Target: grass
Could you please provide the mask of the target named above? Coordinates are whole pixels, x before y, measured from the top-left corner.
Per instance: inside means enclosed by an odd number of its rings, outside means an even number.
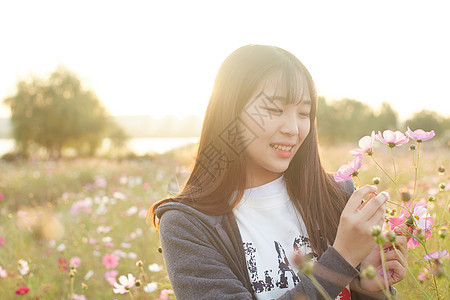
[[[5,238],[4,243],[0,248],[0,265],[9,276],[0,279],[0,294],[3,299],[14,298],[16,289],[22,285],[31,289],[24,299],[69,299],[73,281],[73,293],[91,299],[129,299],[130,295],[114,294],[112,287],[103,275],[109,270],[102,262],[103,255],[114,253],[119,259],[118,265],[112,269],[117,270],[119,276],[131,273],[142,281],[143,287],[152,281],[157,283],[156,291],[145,293],[142,287],[132,289],[132,295],[139,299],[164,299],[166,293],[173,299],[165,270],[158,271],[155,267],[164,265],[162,256],[158,250],[159,244],[157,232],[145,222],[145,213],[153,202],[168,195],[170,184],[175,175],[189,171],[189,164],[193,158],[193,147],[163,155],[130,160],[76,159],[61,161],[36,161],[9,163],[0,162],[0,192],[5,197],[0,202],[0,236]],[[425,242],[430,252],[449,248],[448,240],[436,237],[439,227],[448,226],[448,186],[445,190],[439,191],[439,183],[449,184],[448,172],[440,175],[437,171],[438,166],[449,166],[448,146],[438,142],[424,143],[419,171],[420,178],[415,196],[417,200],[433,195],[437,201],[428,203],[432,215],[435,220],[433,237]],[[434,282],[430,277],[418,285],[414,279],[427,266],[422,257],[425,252],[421,246],[409,251],[409,265],[414,276],[409,275],[400,283],[396,285],[400,299],[423,299],[422,288],[435,299]],[[395,150],[399,187],[411,190],[414,184],[413,169],[410,162],[412,153],[404,146]],[[352,158],[348,152],[354,145],[345,145],[338,148],[321,148],[324,167],[332,172]],[[380,190],[389,189],[392,199],[398,202],[400,197],[384,174],[376,170],[366,156],[360,174],[361,184],[371,183],[373,177],[381,177]],[[375,149],[376,159],[392,174],[391,163],[388,152],[381,146]],[[435,281],[441,292],[440,299],[449,298],[448,278],[445,274]],[[81,257],[81,263],[71,278],[69,260],[76,256]],[[27,260],[30,271],[22,276],[17,267],[19,259]],[[448,267],[448,260],[443,260],[444,270]],[[135,264],[142,260],[142,269]]]

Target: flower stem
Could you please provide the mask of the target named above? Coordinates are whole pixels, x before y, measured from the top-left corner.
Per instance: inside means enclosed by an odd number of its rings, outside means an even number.
[[[73,300],[73,291],[74,281],[74,277],[71,277],[70,280],[70,292],[69,299],[72,300]]]
[[[417,146],[417,160],[415,163],[414,158],[414,151],[413,154],[414,174],[414,187],[413,192],[412,199],[414,199],[416,189],[418,173],[418,169],[420,157],[420,151],[419,153],[420,147],[420,143],[418,143]]]
[[[384,252],[382,243],[381,245],[380,243],[380,254],[382,266],[382,271],[384,282],[384,288],[386,292],[386,295],[390,294],[388,288],[389,290],[389,287],[387,275],[388,270],[386,270],[386,264]],[[390,298],[389,296],[388,298]]]
[[[134,300],[134,298],[130,290],[129,292],[130,298],[133,300]]]
[[[420,290],[421,290],[425,297],[425,299],[431,299],[429,296],[418,281],[417,280],[415,276],[412,272],[408,267],[406,267],[406,268]],[[399,252],[395,244],[393,242],[393,247],[396,252],[398,257],[402,260],[403,264],[407,266],[407,263],[403,258],[401,254]]]
[[[387,289],[384,288],[383,284],[378,278],[378,276],[376,276],[375,279],[377,283],[381,289],[381,291],[385,294],[386,298],[390,300],[391,298],[392,300],[392,296],[389,291],[387,287]]]
[[[396,183],[383,168],[375,159],[373,155],[371,156],[374,162],[387,177],[393,182],[396,187],[398,192],[400,193],[399,191]]]
[[[142,274],[143,279],[145,284],[147,284],[147,279],[146,274],[143,267],[141,266],[140,265],[140,270]]]
[[[395,182],[394,180],[395,185],[398,185],[396,184],[397,178],[397,174],[396,167],[392,151],[393,148],[390,148],[390,154],[393,165],[394,171],[394,178]]]
[[[436,276],[435,276],[432,271],[431,273],[433,280],[435,290],[437,297],[438,300],[440,299],[439,294],[439,292],[436,280]],[[429,255],[429,253],[426,247],[425,241],[420,241],[420,242],[424,248],[426,255]],[[432,263],[430,259],[429,263],[430,271],[432,268]]]
[[[323,288],[317,280],[314,275],[310,274],[311,275],[307,275],[310,280],[312,281],[314,285],[318,290],[324,299],[333,300],[330,297]]]

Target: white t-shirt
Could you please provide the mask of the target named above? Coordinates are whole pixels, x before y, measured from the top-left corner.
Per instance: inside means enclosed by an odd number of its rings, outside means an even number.
[[[294,207],[290,199],[285,186],[284,175],[277,179],[261,186],[245,190],[243,197],[240,202],[233,211],[242,237],[250,280],[257,299],[275,299],[294,287],[300,280],[297,275],[298,271],[293,262],[294,254],[298,251],[304,255],[312,253],[306,228],[300,215]]]

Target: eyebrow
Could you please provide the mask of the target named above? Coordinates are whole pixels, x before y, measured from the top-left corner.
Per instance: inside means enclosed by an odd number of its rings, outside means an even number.
[[[280,96],[266,96],[269,101],[273,103],[273,102],[279,100],[284,101],[288,100],[284,97]],[[299,103],[299,104],[301,103],[307,105],[311,105],[312,103],[311,99],[302,99]]]

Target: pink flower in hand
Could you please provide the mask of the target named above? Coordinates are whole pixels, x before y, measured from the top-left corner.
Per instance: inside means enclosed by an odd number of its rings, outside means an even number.
[[[432,130],[429,132],[425,132],[424,130],[420,129],[413,131],[408,127],[406,128],[408,128],[406,132],[405,133],[408,137],[415,140],[419,143],[429,140],[435,136],[435,134],[434,130]]]
[[[365,136],[360,139],[358,143],[360,149],[354,149],[350,150],[350,152],[353,156],[362,155],[366,153],[369,155],[373,155],[373,148],[375,140],[375,133],[376,132],[372,131],[371,136]]]
[[[107,269],[114,269],[118,264],[118,257],[114,254],[107,254],[103,256],[102,261],[102,262]]]
[[[394,148],[395,146],[399,146],[404,144],[408,142],[409,138],[405,136],[402,132],[398,131],[392,132],[394,131],[389,130],[385,130],[382,135],[380,131],[375,135],[376,139],[383,143],[388,145],[390,148]]]
[[[352,176],[356,176],[358,172],[362,165],[362,155],[357,155],[354,159],[348,162],[348,164],[341,166],[338,170],[334,175],[334,178],[336,182],[342,182],[346,180],[351,180]]]
[[[432,231],[431,231],[434,221],[428,212],[426,203],[422,201],[415,203],[412,200],[407,202],[402,202],[402,209],[398,218],[389,218],[390,226],[393,231],[395,227],[406,224],[413,229],[412,238],[409,239],[407,244],[408,248],[414,248],[420,245],[418,241],[418,234],[423,231],[425,240],[432,236]]]
[[[441,258],[448,258],[448,253],[447,249],[445,249],[441,251],[435,251],[426,255],[423,255],[423,258],[426,260],[437,260]]]

